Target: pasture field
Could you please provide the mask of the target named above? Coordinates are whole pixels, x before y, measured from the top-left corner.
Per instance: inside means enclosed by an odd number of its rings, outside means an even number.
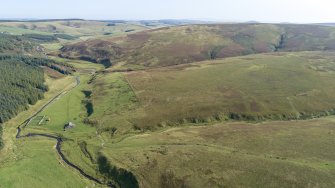
[[[105,141],[99,133],[97,125],[84,121],[88,116],[87,108],[85,104],[90,98],[88,94],[92,88],[91,80],[94,76],[93,72],[101,69],[101,65],[88,63],[86,64],[82,61],[70,61],[69,63],[77,68],[77,73],[72,78],[78,77],[80,81],[78,86],[75,87],[71,90],[60,96],[56,101],[51,104],[35,118],[37,119],[44,116],[50,120],[41,125],[34,123],[35,119],[23,129],[21,134],[34,133],[40,133],[61,136],[64,140],[62,144],[62,151],[66,156],[66,158],[88,174],[104,182],[114,180],[107,178],[99,172],[99,163],[97,162],[101,148]],[[74,127],[69,129],[64,129],[64,126],[70,122],[74,123]],[[104,187],[102,185],[98,185],[91,182],[92,186]],[[66,166],[59,166],[59,168],[70,168]],[[80,177],[77,172],[72,170],[74,175],[75,173]],[[64,59],[56,59],[61,62]]]
[[[54,140],[35,138],[30,138],[18,141],[17,141],[15,149],[15,159],[12,159],[4,164],[1,164],[0,175],[0,188],[6,188],[11,187],[15,188],[26,187],[51,187],[55,188],[64,187],[93,187],[92,183],[81,177],[75,172],[64,165],[60,160],[54,148],[55,144]]]
[[[61,161],[54,147],[57,142],[44,138],[26,138],[18,140],[15,139],[16,131],[16,127],[36,111],[51,98],[61,92],[66,91],[75,86],[76,81],[75,76],[68,76],[57,79],[53,79],[46,76],[49,87],[49,91],[45,94],[45,98],[32,107],[27,111],[20,113],[20,115],[6,123],[4,131],[5,148],[0,151],[0,161],[1,187],[20,187],[24,186],[35,187],[102,187],[91,182],[80,175]],[[100,65],[89,64],[86,67],[83,61],[81,64],[82,69],[77,68],[80,81],[79,86],[63,95],[49,106],[29,123],[26,128],[22,130],[21,134],[34,133],[43,133],[57,135],[63,134],[64,139],[70,138],[69,142],[82,138],[83,140],[87,139],[87,135],[95,135],[95,128],[87,125],[83,125],[81,116],[86,116],[86,112],[82,102],[85,97],[82,91],[84,87],[87,87],[87,82],[91,75],[89,74],[83,74],[87,68],[91,70],[99,69]],[[75,131],[71,130],[64,132],[64,125],[71,120],[77,125]],[[40,125],[38,123],[43,115],[51,120]],[[95,169],[83,167],[90,174],[96,175]],[[68,142],[64,141],[64,153],[68,153],[66,147]],[[74,148],[70,148],[71,151],[78,151]],[[69,154],[69,160],[74,159]],[[49,185],[51,181],[53,184]],[[18,177],[15,179],[12,177]]]
[[[46,103],[53,97],[55,96],[65,89],[69,89],[68,88],[73,86],[73,78],[71,77],[65,77],[58,79],[53,79],[47,76],[46,77],[46,82],[49,87],[49,91],[44,94],[44,99],[40,100],[36,104],[32,106],[26,111],[21,112],[19,115],[4,124],[4,136],[3,138],[6,143],[4,148],[1,150],[0,155],[0,159],[4,159],[8,157],[11,157],[13,150],[15,139],[15,137],[17,129],[16,129],[18,125],[19,125],[37,111]]]
[[[32,120],[28,125],[39,126],[43,125],[44,122],[45,124],[45,118],[47,117],[43,116],[37,116],[33,119]]]
[[[84,124],[83,121],[86,118],[87,114],[83,101],[85,98],[83,91],[88,88],[87,83],[91,75],[86,75],[80,74],[80,84],[75,88],[63,96],[56,102],[52,104],[39,115],[43,116],[47,116],[51,120],[42,126],[37,126],[29,125],[23,133],[33,132],[46,133],[51,133],[55,135],[61,135],[64,139],[62,146],[62,151],[65,153],[69,160],[73,162],[80,167],[85,170],[85,172],[93,176],[97,176],[96,171],[96,165],[85,156],[80,149],[79,143],[87,142],[92,141],[93,145],[95,149],[99,149],[100,140],[96,133],[96,128],[90,125]],[[69,122],[76,124],[73,128],[65,130],[64,127]]]
[[[49,86],[49,91],[45,93],[45,98],[39,101],[35,105],[30,107],[29,110],[23,112],[8,122],[4,126],[4,136],[5,146],[0,153],[0,172],[1,176],[0,181],[1,182],[0,187],[20,187],[24,186],[33,187],[74,187],[93,186],[92,183],[81,177],[70,169],[66,167],[61,163],[54,147],[56,143],[52,140],[36,138],[29,139],[31,138],[16,140],[15,136],[17,130],[17,126],[39,109],[53,97],[65,89],[72,87],[74,83],[73,77],[65,77],[58,79],[52,79],[47,77],[46,81]]]

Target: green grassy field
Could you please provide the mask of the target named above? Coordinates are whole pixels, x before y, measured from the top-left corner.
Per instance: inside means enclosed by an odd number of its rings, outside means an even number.
[[[4,136],[5,146],[0,153],[0,172],[1,176],[0,181],[0,187],[20,187],[24,186],[33,187],[93,187],[94,185],[66,166],[60,161],[59,157],[54,148],[56,141],[42,138],[29,138],[21,140],[16,140],[15,138],[17,126],[30,116],[54,96],[66,88],[73,86],[73,77],[64,77],[59,79],[55,79],[47,78],[47,83],[49,86],[49,91],[45,94],[45,98],[32,107],[28,110],[19,114],[19,115],[8,122],[4,126]]]
[[[61,187],[93,187],[93,184],[80,176],[75,172],[60,162],[58,155],[55,149],[54,150],[55,140],[29,138],[27,139],[21,140],[16,143],[15,151],[16,153],[15,160],[7,162],[1,166],[0,173],[0,187],[4,188],[11,187],[15,188],[24,187],[52,187],[56,188]]]
[[[49,87],[49,91],[45,94],[45,98],[27,111],[22,113],[18,116],[5,124],[4,134],[5,148],[0,151],[0,173],[2,177],[0,180],[1,187],[22,187],[23,185],[35,187],[104,187],[87,180],[74,170],[61,161],[54,147],[56,143],[55,141],[43,138],[30,138],[15,140],[16,127],[51,98],[62,91],[66,91],[75,86],[75,76],[70,76],[53,79],[46,76]],[[87,64],[81,61],[79,66],[77,67],[78,62],[73,62],[73,66],[77,68],[80,84],[74,89],[64,94],[30,122],[25,129],[23,129],[21,134],[34,133],[41,133],[58,135],[62,135],[66,140],[62,145],[63,152],[68,155],[69,160],[76,164],[76,159],[66,150],[77,151],[75,147],[66,148],[73,143],[81,142],[80,140],[87,140],[88,136],[94,136],[93,141],[95,137],[95,128],[89,125],[84,125],[83,118],[87,115],[82,100],[86,97],[82,91],[88,86],[87,82],[91,77],[91,71],[100,69],[101,65]],[[96,170],[94,164],[90,164],[93,165],[87,167],[83,164],[83,169],[89,174],[96,176]],[[75,129],[64,132],[64,124],[70,121],[77,123]],[[38,124],[44,115],[50,121],[44,121],[41,125]],[[47,185],[51,182],[56,182],[52,185]],[[80,165],[82,159],[78,159]],[[96,140],[97,144],[101,141]],[[14,180],[12,177],[18,177]],[[79,149],[80,154],[80,147],[76,145]],[[56,59],[60,61],[63,59]]]
[[[62,148],[64,152],[71,161],[73,161],[85,170],[89,174],[96,176],[95,168],[96,168],[95,164],[90,163],[88,166],[82,158],[76,158],[78,156],[74,153],[78,152],[79,157],[82,153],[78,144],[84,141],[93,140],[95,144],[99,146],[100,141],[97,137],[96,132],[96,128],[83,122],[87,115],[84,102],[85,98],[84,90],[89,90],[90,86],[88,83],[92,76],[88,73],[86,69],[93,70],[98,70],[101,65],[95,65],[89,64],[89,66],[85,66],[85,64],[81,64],[80,68],[77,67],[79,71],[77,74],[80,80],[80,84],[72,90],[68,92],[63,95],[55,102],[42,112],[38,115],[47,117],[50,120],[41,125],[36,124],[34,120],[29,124],[25,130],[23,130],[23,134],[31,132],[47,133],[57,135],[62,135],[65,140]],[[64,127],[69,121],[75,124],[75,128],[64,131]],[[76,61],[72,65],[76,66]],[[74,82],[75,77],[72,77]]]

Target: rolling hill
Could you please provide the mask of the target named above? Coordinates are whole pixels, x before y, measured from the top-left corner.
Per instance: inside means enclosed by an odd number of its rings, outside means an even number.
[[[99,62],[103,63],[110,62],[109,65],[116,65],[116,69],[123,67],[123,69],[142,69],[146,67],[155,67],[166,66],[189,63],[199,61],[244,55],[280,51],[302,51],[335,50],[334,39],[335,28],[330,27],[311,25],[283,25],[261,24],[226,24],[224,25],[193,25],[169,27],[146,31],[130,34],[124,37],[114,37],[94,39],[77,43],[66,45],[61,49],[60,56],[68,58],[84,59],[94,62]]]
[[[49,33],[58,34],[66,34],[74,36],[92,36],[116,33],[123,33],[128,30],[139,31],[147,29],[145,26],[133,24],[123,23],[118,23],[113,25],[109,25],[108,22],[95,21],[77,20],[57,20],[53,21],[41,21],[19,22],[0,22],[0,26],[4,26],[9,27],[21,29],[25,30],[28,33],[40,32],[42,34],[51,34]]]

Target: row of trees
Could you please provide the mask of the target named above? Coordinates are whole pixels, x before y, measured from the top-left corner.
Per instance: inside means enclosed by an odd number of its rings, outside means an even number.
[[[45,66],[55,70],[63,74],[69,74],[74,70],[73,66],[71,66],[67,64],[59,62],[57,62],[53,60],[45,58],[29,56],[19,55],[4,54],[0,54],[0,61],[4,61],[5,60],[21,62],[28,65],[35,66]]]

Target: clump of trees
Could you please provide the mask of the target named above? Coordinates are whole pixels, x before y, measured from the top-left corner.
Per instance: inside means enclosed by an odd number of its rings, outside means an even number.
[[[57,38],[68,40],[74,40],[80,38],[75,36],[64,34],[55,34],[53,35]]]
[[[58,40],[56,36],[50,35],[34,34],[24,34],[23,36],[29,39],[36,40],[38,42],[54,42]]]
[[[73,40],[78,38],[78,37],[70,35],[60,33],[58,34],[49,35],[35,34],[27,34],[21,35],[27,39],[30,39],[37,42],[41,43],[54,42],[59,40],[57,39]]]
[[[39,45],[32,41],[26,39],[25,37],[21,36],[16,36],[5,34],[0,34],[0,53],[27,53],[39,51],[37,50],[42,48],[39,47]]]

